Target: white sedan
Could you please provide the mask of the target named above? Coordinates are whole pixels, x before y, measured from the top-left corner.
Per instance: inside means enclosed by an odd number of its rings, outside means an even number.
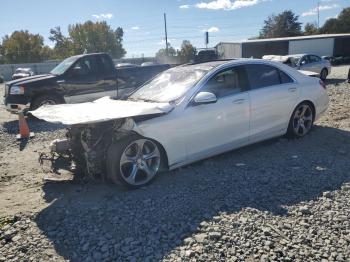
[[[98,130],[98,126],[104,126],[94,133],[101,134],[107,132],[108,121],[122,121],[113,132],[108,134],[108,139],[96,137],[93,141],[107,141],[105,146],[100,146],[104,155],[99,157],[105,166],[108,178],[115,182],[121,182],[125,185],[133,188],[142,186],[153,180],[163,167],[171,170],[193,162],[260,141],[284,135],[296,138],[302,137],[309,133],[314,123],[328,107],[328,97],[324,83],[318,79],[307,76],[286,65],[270,61],[248,59],[250,60],[217,61],[179,66],[163,72],[137,90],[125,101],[102,100],[86,104],[49,106],[32,112],[35,116],[49,121],[66,123],[77,127],[81,130],[80,138],[84,137],[84,126],[89,127],[89,138],[93,133],[91,129]],[[88,148],[89,141],[84,141],[83,149],[87,152],[94,151],[93,147]],[[78,114],[85,110],[85,114]],[[91,143],[97,148],[95,142]]]

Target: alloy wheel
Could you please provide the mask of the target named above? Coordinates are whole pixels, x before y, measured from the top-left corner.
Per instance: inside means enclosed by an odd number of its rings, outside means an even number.
[[[145,184],[151,180],[155,176],[159,169],[161,160],[160,152],[157,146],[153,141],[146,139],[137,139],[129,144],[124,151],[121,156],[120,163],[120,173],[125,182],[133,186],[139,186]]]
[[[296,110],[294,114],[293,121],[293,128],[294,132],[296,135],[301,137],[307,134],[310,130],[312,126],[313,122],[313,112],[310,106],[306,104],[301,104]]]

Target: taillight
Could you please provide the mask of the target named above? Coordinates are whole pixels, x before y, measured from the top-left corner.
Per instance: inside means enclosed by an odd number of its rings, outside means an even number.
[[[319,80],[319,84],[325,89],[326,89],[326,84],[321,80]]]

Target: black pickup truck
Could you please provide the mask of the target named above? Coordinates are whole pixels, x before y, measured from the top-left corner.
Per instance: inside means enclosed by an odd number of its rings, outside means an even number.
[[[67,58],[56,67],[48,74],[33,76],[16,80],[10,81],[5,84],[5,104],[8,111],[13,112],[18,112],[19,108],[26,108],[32,110],[46,104],[76,103],[92,101],[103,96],[110,96],[114,98],[120,98],[125,97],[145,82],[171,66],[167,65],[156,65],[141,67],[124,68],[116,69],[110,56],[105,53],[95,53],[75,56]]]

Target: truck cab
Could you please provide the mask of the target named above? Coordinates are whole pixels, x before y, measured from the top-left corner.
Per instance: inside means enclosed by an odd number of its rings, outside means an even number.
[[[7,82],[5,86],[5,104],[8,110],[15,113],[21,107],[27,108],[33,110],[43,105],[48,104],[75,103],[92,101],[98,98],[105,96],[118,97],[116,70],[114,64],[110,56],[104,53],[96,53],[73,56],[68,58],[63,61],[48,74],[32,76]]]

